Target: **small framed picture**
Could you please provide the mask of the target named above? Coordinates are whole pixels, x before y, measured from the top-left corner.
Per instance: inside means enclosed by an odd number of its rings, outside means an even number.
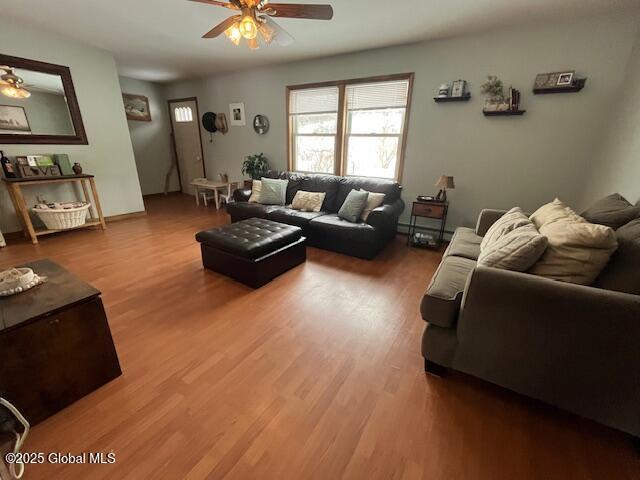
[[[30,133],[31,129],[26,114],[25,110],[22,106],[0,105],[0,132],[5,133]]]
[[[466,85],[466,81],[464,80],[455,80],[452,85],[451,96],[454,97],[462,97],[464,94]]]
[[[230,109],[230,126],[245,126],[246,124],[244,103],[231,103],[229,107]]]
[[[149,102],[147,96],[122,93],[126,116],[128,120],[151,122]]]
[[[567,86],[572,84],[572,80],[573,78],[574,72],[565,72],[563,73],[559,73],[557,82],[557,86]]]

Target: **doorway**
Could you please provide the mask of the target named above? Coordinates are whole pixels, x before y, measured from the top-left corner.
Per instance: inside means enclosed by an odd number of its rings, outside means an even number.
[[[199,125],[199,114],[197,98],[172,99],[168,101],[169,111],[171,121],[173,146],[176,157],[181,188],[182,192],[194,196],[196,192],[191,183],[195,178],[204,178],[206,174],[201,136]]]

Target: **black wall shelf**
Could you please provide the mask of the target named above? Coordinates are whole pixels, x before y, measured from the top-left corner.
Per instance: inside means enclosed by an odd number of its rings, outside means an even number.
[[[468,101],[471,97],[470,93],[468,93],[464,95],[459,97],[434,97],[433,100],[437,103],[458,102],[464,101]]]
[[[542,94],[565,93],[578,92],[582,90],[586,82],[586,77],[581,79],[576,79],[571,86],[562,86],[547,88],[534,88],[533,91],[534,94]]]
[[[527,110],[516,110],[494,111],[489,111],[483,110],[483,114],[486,116],[519,116],[523,115],[526,111]]]

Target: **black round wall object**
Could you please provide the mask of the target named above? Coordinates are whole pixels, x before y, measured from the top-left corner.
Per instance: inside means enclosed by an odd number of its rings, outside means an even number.
[[[254,130],[257,134],[262,135],[266,134],[269,130],[269,119],[264,115],[260,114],[255,116],[253,122],[253,126]]]
[[[217,129],[215,125],[216,114],[212,112],[207,112],[203,114],[202,119],[202,124],[204,128],[204,129],[211,133],[216,133]]]

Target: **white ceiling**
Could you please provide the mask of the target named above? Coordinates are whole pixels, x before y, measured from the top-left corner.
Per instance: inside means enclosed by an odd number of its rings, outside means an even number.
[[[205,40],[199,37],[232,13],[228,9],[180,0],[21,0],[4,3],[2,15],[48,30],[57,32],[112,52],[121,74],[145,80],[168,81],[268,64],[329,55],[469,33],[510,24],[518,24],[547,19],[564,18],[638,6],[638,0],[347,0],[299,0],[298,3],[331,3],[334,9],[334,19],[330,21],[278,19],[279,23],[295,37],[295,43],[289,47],[269,46],[253,52],[244,46],[235,47],[225,38]],[[281,0],[288,4],[296,1]]]

